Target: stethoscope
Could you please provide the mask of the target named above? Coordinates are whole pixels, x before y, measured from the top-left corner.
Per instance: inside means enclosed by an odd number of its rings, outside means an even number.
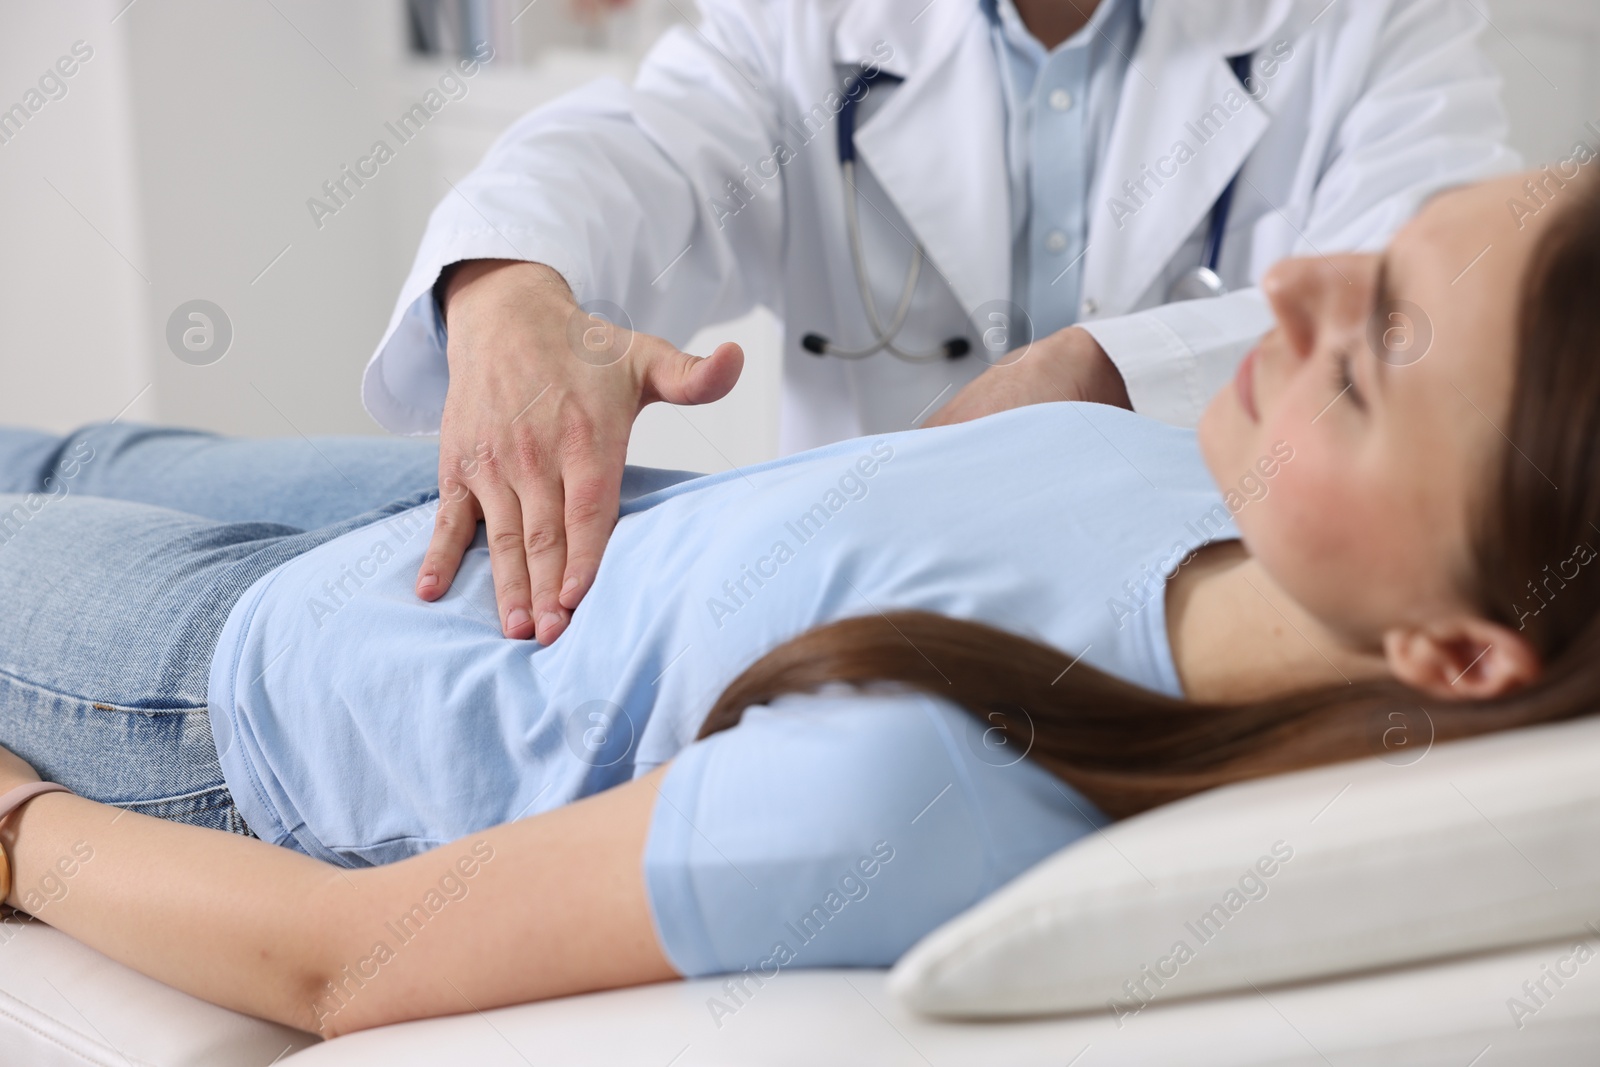
[[[1237,171],[1219,196],[1212,210],[1207,236],[1202,250],[1201,265],[1186,272],[1173,281],[1168,290],[1167,302],[1176,302],[1217,297],[1227,294],[1228,288],[1218,273],[1222,243],[1238,178]],[[1250,53],[1230,58],[1230,65],[1241,86],[1247,83],[1252,58]]]
[[[904,349],[894,342],[908,315],[924,257],[921,242],[913,242],[912,257],[897,307],[886,325],[882,322],[868,282],[859,224],[854,142],[856,106],[879,80],[902,81],[901,77],[880,68],[871,72],[863,71],[847,85],[843,105],[838,116],[838,148],[846,193],[844,199],[846,228],[858,290],[874,340],[867,348],[845,349],[815,332],[805,334],[800,343],[806,351],[820,356],[829,355],[847,359],[862,359],[884,350],[907,362],[927,362],[943,358],[953,360],[966,356],[972,347],[966,337],[952,337],[934,350],[917,352]]]
[[[894,343],[907,318],[925,254],[920,242],[913,242],[912,258],[896,309],[886,324],[881,319],[867,277],[858,214],[854,139],[856,106],[878,80],[902,81],[902,77],[881,69],[859,74],[848,85],[837,121],[840,163],[847,192],[844,200],[846,229],[858,291],[874,342],[861,349],[845,349],[815,331],[804,335],[800,345],[811,354],[861,360],[883,350],[907,362],[927,362],[939,359],[962,359],[972,348],[966,337],[952,337],[935,349],[917,352],[907,350]],[[1167,302],[1217,297],[1229,291],[1218,273],[1222,244],[1238,178],[1237,172],[1220,194],[1212,210],[1200,265],[1186,272],[1169,285]],[[1241,85],[1247,81],[1252,56],[1247,54],[1230,58],[1230,66]]]

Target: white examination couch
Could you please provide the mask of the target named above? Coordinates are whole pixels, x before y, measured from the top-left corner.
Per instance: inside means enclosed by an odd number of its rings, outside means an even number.
[[[452,1064],[677,1067],[804,1065],[896,1067],[1095,1067],[1130,1064],[1475,1067],[1600,1063],[1600,739],[1599,718],[1434,746],[1412,725],[1408,745],[1370,759],[1218,790],[1123,822],[1072,845],[925,939],[892,971],[788,971],[732,1000],[720,980],[664,984],[381,1028],[328,1042],[208,1005],[128,970],[38,922],[0,924],[0,1067],[366,1067]],[[1193,955],[1175,961],[1170,950],[1182,939]],[[711,997],[735,1010],[712,1013]]]

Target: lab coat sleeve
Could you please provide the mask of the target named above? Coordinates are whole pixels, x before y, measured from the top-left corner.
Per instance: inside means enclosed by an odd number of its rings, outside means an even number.
[[[702,23],[671,29],[647,56],[632,86],[602,78],[527,114],[498,139],[478,167],[449,191],[434,210],[386,331],[364,374],[363,399],[368,411],[391,432],[437,433],[448,383],[445,336],[432,290],[443,269],[456,262],[487,257],[545,263],[562,274],[580,302],[600,300],[620,308],[625,324],[682,345],[703,324],[735,317],[760,302],[779,307],[775,287],[782,239],[782,169],[772,164],[777,123],[776,92],[770,83],[780,65],[777,6],[753,0],[701,0]]]
[[[1500,97],[1500,79],[1477,43],[1487,22],[1477,5],[1445,0],[1394,0],[1372,49],[1373,56],[1363,90],[1345,112],[1334,133],[1327,160],[1316,182],[1309,216],[1296,245],[1296,254],[1381,250],[1430,197],[1446,189],[1514,171],[1521,165],[1520,156],[1506,144],[1510,123]]]
[[[1509,123],[1499,96],[1499,79],[1476,43],[1485,22],[1472,6],[1448,0],[1394,0],[1370,43],[1345,40],[1338,55],[1369,51],[1371,64],[1357,94],[1329,134],[1327,154],[1307,160],[1318,167],[1303,225],[1290,222],[1291,207],[1268,214],[1262,225],[1285,227],[1285,240],[1259,242],[1300,255],[1379,250],[1438,191],[1515,170],[1521,159],[1505,143]],[[1135,410],[1171,424],[1193,426],[1213,394],[1229,380],[1239,361],[1273,324],[1271,310],[1257,287],[1213,299],[1172,304],[1083,324],[1122,373]],[[1257,281],[1272,262],[1264,259],[1250,266]]]
[[[1120,372],[1135,411],[1170,424],[1193,427],[1210,398],[1225,384],[1246,352],[1271,328],[1274,318],[1259,288],[1248,288],[1215,298],[1168,304],[1137,313],[1082,323],[1082,327],[1098,342]]]

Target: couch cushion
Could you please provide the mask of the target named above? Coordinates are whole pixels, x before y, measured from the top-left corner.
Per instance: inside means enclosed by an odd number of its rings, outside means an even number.
[[[1046,1067],[1183,1063],[1187,1067],[1327,1067],[1461,1067],[1491,1048],[1477,1063],[1538,1063],[1542,1067],[1590,1065],[1600,1041],[1600,972],[1587,965],[1531,1015],[1513,1021],[1505,1003],[1570,952],[1570,943],[1555,943],[1446,963],[1305,986],[1151,1007],[1119,1021],[1103,1010],[1086,1016],[998,1023],[952,1023],[916,1015],[887,994],[882,971],[788,972],[736,999],[718,979],[663,984],[389,1027],[319,1044],[311,1037],[204,1004],[144,978],[40,924],[7,924],[0,929],[0,1060],[2,1067],[189,1067],[438,1067],[442,1064],[523,1067],[530,1063],[582,1067],[816,1067],[929,1067]]]
[[[38,921],[14,918],[0,922],[0,1066],[17,1067],[264,1067],[318,1041],[314,1036],[242,1015],[204,1002],[136,973]]]
[[[889,986],[907,1004],[921,1011],[958,1016],[1003,1016],[1053,1011],[1135,1009],[1144,1002],[1308,978],[1564,936],[1600,937],[1600,765],[1600,717],[1431,747],[1414,743],[1388,756],[1257,781],[1209,792],[1120,823],[1068,847],[918,942],[896,965]]]
[[[1600,962],[1589,964],[1518,1030],[1504,1007],[1506,999],[1571,948],[1555,944],[1448,963],[1311,985],[1153,1006],[1119,1021],[1104,1010],[1078,1017],[962,1023],[919,1016],[887,993],[883,971],[785,971],[736,1003],[717,979],[662,984],[407,1024],[349,1035],[298,1053],[279,1067],[437,1067],[445,1063],[483,1067],[899,1067],[1137,1067],[1178,1064],[1188,1067],[1478,1067],[1513,1064],[1590,1067],[1600,1043]]]

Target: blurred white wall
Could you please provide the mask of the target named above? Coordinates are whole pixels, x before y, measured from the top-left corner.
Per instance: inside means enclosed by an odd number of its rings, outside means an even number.
[[[305,205],[324,182],[365,152],[390,120],[438,79],[448,62],[408,56],[402,0],[132,0],[0,0],[0,109],[19,101],[80,40],[94,53],[0,150],[0,420],[56,428],[118,415],[255,435],[379,431],[359,405],[359,375],[386,323],[430,208],[511,120],[523,111],[602,73],[627,78],[651,39],[690,6],[670,0],[642,0],[639,10],[600,29],[566,19],[567,0],[538,0],[517,18],[518,53],[486,69],[336,215],[316,225]],[[1484,44],[1504,76],[1517,145],[1533,162],[1565,155],[1587,120],[1600,121],[1600,6],[1594,0],[1459,0],[1492,15]],[[776,451],[777,337],[772,318],[764,312],[702,334],[688,348],[703,355],[720,339],[740,340],[749,353],[745,378],[730,398],[701,409],[651,408],[642,419],[630,456],[634,461],[712,471],[768,458]],[[164,339],[168,317],[178,305],[198,297],[218,304],[233,322],[233,346],[218,363],[198,367],[176,359]]]
[[[121,28],[109,23],[116,9],[101,3],[51,5],[8,3],[0,10],[0,110],[17,104],[60,61],[74,74],[60,80],[66,95],[47,100],[18,130],[11,121],[0,129],[0,339],[0,421],[56,427],[93,418],[111,418],[138,398],[129,415],[154,416],[147,343],[151,274],[141,226],[126,50]],[[71,47],[80,40],[91,56],[78,63]]]
[[[565,18],[567,0],[529,4],[517,27],[524,63],[510,55],[486,68],[336,214],[316,224],[305,202],[371,146],[391,120],[435,84],[452,60],[408,55],[402,0],[240,0],[65,0],[41,5],[4,0],[0,13],[0,108],[17,101],[78,40],[94,54],[0,150],[0,318],[7,330],[0,352],[0,421],[58,428],[116,415],[256,435],[381,432],[359,404],[360,374],[386,324],[431,207],[476,163],[497,133],[527,109],[604,73],[629,79],[640,53],[677,13],[673,3],[654,0],[601,32]],[[776,453],[777,337],[771,317],[761,312],[690,344],[701,355],[723,339],[741,340],[749,350],[749,372],[731,397],[704,409],[648,411],[630,455],[637,462],[711,470],[758,461]],[[172,310],[195,298],[218,304],[231,321],[234,340],[222,360],[198,367],[175,358],[165,338]]]
[[[1504,79],[1504,98],[1513,118],[1512,144],[1524,154],[1530,166],[1567,158],[1580,134],[1592,145],[1599,134],[1583,131],[1590,121],[1600,130],[1600,4],[1593,0],[1498,0],[1491,9],[1478,0],[1457,0],[1492,16],[1481,41]]]

